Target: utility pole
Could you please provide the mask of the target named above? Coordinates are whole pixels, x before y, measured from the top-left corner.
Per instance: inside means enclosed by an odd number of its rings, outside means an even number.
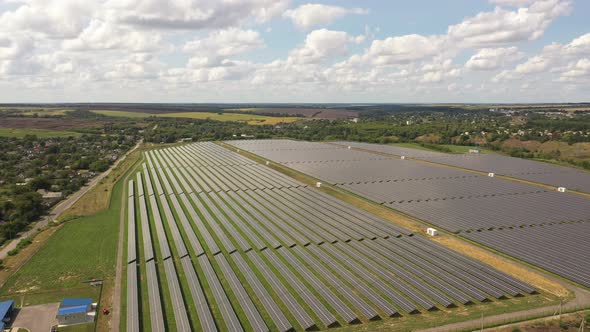
[[[483,332],[484,328],[484,315],[482,311],[481,318],[481,330],[479,331]]]

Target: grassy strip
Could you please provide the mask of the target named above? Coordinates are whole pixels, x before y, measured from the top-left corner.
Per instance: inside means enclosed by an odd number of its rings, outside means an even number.
[[[388,145],[425,151],[430,151],[447,153],[456,154],[461,154],[468,153],[470,149],[478,148],[474,146],[467,146],[447,144],[440,144],[418,143],[392,143]],[[491,150],[479,147],[480,153],[485,154],[495,154],[495,152]]]
[[[219,121],[231,121],[244,122],[255,125],[259,124],[268,125],[274,125],[280,123],[285,123],[292,122],[302,119],[298,117],[278,117],[252,114],[230,113],[197,112],[159,113],[161,114],[121,111],[98,110],[94,110],[91,112],[111,117],[141,118],[154,117],[179,118],[200,119],[209,119]]]
[[[101,302],[99,307],[110,307],[114,282],[118,228],[117,223],[121,206],[120,195],[123,190],[121,182],[108,182],[108,191],[114,193],[107,201],[105,209],[93,215],[79,218],[70,216],[62,220],[72,220],[67,223],[51,224],[35,236],[32,243],[15,256],[4,261],[7,268],[0,272],[0,279],[6,280],[6,284],[0,289],[0,293],[4,296],[24,298],[22,305],[40,304],[59,301],[65,297],[90,297]],[[102,293],[96,291],[95,287],[83,287],[83,282],[91,278],[104,278]],[[107,332],[110,316],[98,315],[97,330]],[[121,162],[112,172],[123,174],[129,169],[130,163]]]
[[[11,137],[22,138],[28,135],[34,135],[38,137],[44,138],[59,137],[78,137],[82,135],[76,132],[68,131],[58,131],[41,129],[25,128],[0,128],[0,137]]]
[[[123,161],[104,178],[85,194],[71,207],[62,213],[60,217],[61,219],[75,217],[73,216],[91,215],[108,208],[110,201],[111,203],[112,189],[114,184],[118,182],[141,157],[141,152],[137,150],[128,155]]]

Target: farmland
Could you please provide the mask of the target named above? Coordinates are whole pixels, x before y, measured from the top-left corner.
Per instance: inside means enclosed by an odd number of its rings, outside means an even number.
[[[150,151],[145,154],[146,161],[133,179],[128,182],[126,230],[126,319],[121,323],[128,331],[173,329],[250,331],[322,329],[353,324],[390,324],[417,324],[416,316],[427,326],[447,313],[462,312],[461,316],[472,317],[470,307],[489,312],[551,302],[551,296],[535,294],[538,290],[533,286],[460,254],[305,184],[212,143],[198,143]]]
[[[342,109],[322,108],[274,108],[257,107],[253,108],[238,108],[226,109],[227,111],[238,112],[245,112],[266,115],[275,115],[290,116],[311,118],[318,119],[345,119],[354,118],[359,116],[359,112]]]
[[[269,116],[250,114],[230,113],[195,112],[159,113],[149,113],[124,111],[98,110],[94,110],[91,112],[111,117],[142,118],[153,116],[157,117],[174,118],[204,119],[208,119],[218,121],[230,121],[243,122],[255,125],[273,125],[279,123],[286,123],[300,120],[296,117],[279,117]]]
[[[590,225],[590,202],[587,195],[557,191],[557,186],[563,185],[588,194],[590,174],[578,170],[542,163],[497,155],[456,155],[392,146],[350,142],[337,142],[333,144],[314,143],[283,140],[257,141],[230,141],[230,144],[314,177],[420,220],[481,244],[585,286],[590,287],[590,266],[579,243]],[[547,241],[538,242],[543,235]],[[564,243],[564,237],[573,241]]]
[[[61,131],[42,129],[20,128],[0,128],[0,137],[12,137],[21,138],[27,135],[35,135],[38,137],[46,138],[57,137],[70,137],[68,136],[76,137],[81,135],[80,133],[69,131]]]
[[[2,117],[0,123],[0,129],[15,130],[13,129],[30,130],[43,130],[52,132],[69,131],[74,131],[77,129],[88,128],[107,124],[108,122],[100,120],[87,121],[82,119],[69,119],[65,121],[61,119],[53,117],[49,118],[17,117]]]

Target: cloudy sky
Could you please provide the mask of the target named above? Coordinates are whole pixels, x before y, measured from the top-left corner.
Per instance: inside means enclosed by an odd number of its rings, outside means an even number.
[[[415,0],[411,1],[367,0],[360,1],[214,0],[0,0],[0,103],[4,102],[537,102],[590,101],[590,0]]]

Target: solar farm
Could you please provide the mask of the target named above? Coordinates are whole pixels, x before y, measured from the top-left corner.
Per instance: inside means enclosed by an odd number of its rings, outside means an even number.
[[[590,226],[590,199],[585,195],[572,192],[568,189],[585,190],[590,174],[577,170],[533,161],[494,155],[453,155],[391,146],[349,142],[317,143],[282,140],[244,140],[226,142],[233,146],[300,172],[424,222],[451,232],[584,286],[590,287],[590,261],[582,244]],[[504,174],[508,177],[491,176],[487,173]],[[568,190],[560,192],[557,186],[567,186]],[[513,178],[539,183],[516,181]]]
[[[557,187],[565,187],[569,189],[583,192],[590,193],[590,174],[581,170],[529,160],[499,155],[471,154],[449,154],[403,148],[395,146],[353,142],[334,142],[342,146],[348,146],[398,156],[405,156],[411,158],[478,171],[489,173],[490,172],[515,178]]]
[[[456,310],[460,307],[529,296],[537,292],[535,287],[370,213],[214,143],[195,143],[148,151],[139,170],[128,183],[126,271],[126,331],[202,330],[207,331],[265,331],[320,330],[389,319],[393,320],[439,310]],[[260,155],[272,150],[270,158],[298,161],[288,165],[307,165],[305,158],[308,153],[311,164],[323,164],[322,158],[336,158],[337,163],[355,163],[361,165],[392,162],[392,158],[321,144],[286,141],[241,141],[231,143]],[[503,188],[505,195],[526,195],[529,189],[517,186]],[[380,174],[396,178],[395,167],[385,163]],[[467,179],[454,170],[443,175],[442,182],[452,179]],[[426,170],[417,167],[412,178],[427,177]],[[442,198],[450,193],[434,191],[431,199]],[[462,186],[454,189],[462,193],[472,189]],[[286,147],[285,152],[274,152],[277,147]],[[250,148],[262,145],[263,149]],[[413,195],[419,195],[417,187]]]

